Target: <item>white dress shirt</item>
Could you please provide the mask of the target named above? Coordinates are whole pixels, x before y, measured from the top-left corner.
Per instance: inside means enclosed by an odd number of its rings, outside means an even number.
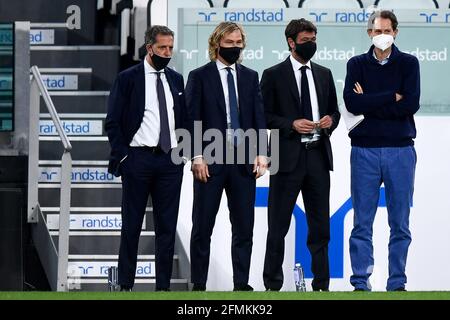
[[[227,79],[228,73],[227,67],[231,67],[231,73],[233,74],[236,96],[239,110],[239,94],[238,92],[237,81],[236,64],[231,64],[233,65],[228,66],[216,59],[216,65],[218,69],[222,86],[224,96],[225,100],[227,124],[227,139],[232,139],[233,134],[230,130],[231,126],[231,122],[230,107],[228,87],[228,83]],[[192,160],[202,157],[202,155],[195,155]]]
[[[306,74],[308,79],[308,83],[311,103],[313,120],[315,122],[319,122],[320,116],[317,95],[314,80],[311,68],[311,62],[309,61],[305,64],[307,67]],[[300,68],[304,65],[298,61],[291,55],[290,59],[293,69],[295,76],[300,98],[302,93],[301,90],[301,72]],[[320,132],[315,132],[313,138],[307,138],[307,136],[302,136],[302,142],[318,140],[320,137]]]
[[[145,86],[145,105],[144,116],[140,127],[134,136],[130,144],[130,146],[136,147],[143,146],[153,147],[158,145],[160,133],[160,125],[159,104],[156,87],[157,71],[144,58]],[[161,70],[161,80],[163,84],[165,94],[168,117],[171,142],[171,147],[174,148],[177,146],[177,141],[175,131],[174,102],[166,76],[163,70]]]
[[[228,72],[226,68],[229,67],[231,68],[231,72],[233,76],[237,101],[238,103],[238,109],[239,107],[239,97],[238,92],[237,81],[236,64],[233,64],[229,66],[225,65],[225,64],[218,60],[216,60],[216,64],[219,71],[223,92],[225,98],[225,102],[227,119],[227,127],[230,128],[231,126],[230,106],[229,97],[228,84],[227,80]]]

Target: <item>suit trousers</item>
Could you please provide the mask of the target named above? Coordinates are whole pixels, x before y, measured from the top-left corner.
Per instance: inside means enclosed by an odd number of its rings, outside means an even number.
[[[311,267],[314,278],[312,282],[313,290],[328,289],[329,281],[328,245],[330,238],[329,200],[330,180],[328,165],[325,149],[323,143],[316,148],[307,150],[303,145],[295,169],[291,172],[280,172],[270,177],[270,184],[268,206],[268,231],[263,276],[265,289],[278,290],[282,288],[284,278],[282,268],[285,250],[285,238],[290,226],[292,215],[300,190],[302,194],[308,227],[307,246],[311,254],[312,263]]]
[[[191,282],[205,287],[207,280],[209,264],[211,237],[224,188],[228,201],[228,207],[230,214],[230,220],[232,228],[232,240],[231,249],[233,272],[233,281],[235,286],[248,284],[250,264],[253,243],[254,211],[256,188],[256,181],[254,177],[249,175],[244,165],[236,164],[224,164],[217,173],[208,178],[206,184],[194,179],[194,194],[192,219],[193,223],[190,246],[191,266]]]
[[[153,209],[155,238],[155,256],[156,290],[169,289],[172,270],[175,238],[183,170],[183,165],[175,165],[171,160],[170,153],[156,152],[146,147],[131,147],[127,158],[121,163],[122,169],[122,225],[118,269],[118,281],[120,285],[132,287],[134,283],[137,262],[138,244],[149,195],[151,195]]]

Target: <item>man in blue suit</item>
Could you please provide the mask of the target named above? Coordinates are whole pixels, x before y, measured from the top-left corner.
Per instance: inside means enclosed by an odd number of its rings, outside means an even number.
[[[138,242],[149,195],[152,197],[155,231],[156,291],[170,291],[175,236],[183,171],[183,165],[174,164],[171,159],[171,150],[177,146],[176,128],[185,128],[188,121],[184,97],[184,83],[182,75],[166,67],[172,55],[174,33],[166,26],[152,26],[145,34],[147,54],[144,61],[122,72],[117,76],[110,93],[105,127],[111,146],[111,155],[108,169],[111,174],[122,177],[122,226],[118,270],[118,281],[123,291],[131,291],[134,284],[137,260]]]
[[[208,130],[213,129],[220,132],[221,140],[226,141],[217,153],[223,152],[227,160],[221,159],[213,163],[205,150],[206,144],[194,145],[194,157],[192,161],[192,169],[194,177],[193,223],[190,248],[191,260],[191,275],[194,291],[202,291],[206,290],[210,251],[210,242],[216,217],[224,188],[227,195],[232,227],[232,256],[234,291],[252,291],[253,289],[248,283],[252,244],[256,179],[265,173],[268,161],[258,151],[259,136],[255,138],[256,144],[242,138],[236,130],[241,129],[247,132],[251,129],[263,132],[261,139],[266,139],[264,113],[257,72],[245,67],[238,62],[242,50],[245,46],[245,36],[242,27],[232,22],[222,22],[215,29],[209,39],[209,53],[211,62],[190,72],[186,88],[186,103],[196,125],[201,124],[202,135]],[[236,157],[231,156],[232,161],[228,161],[230,153],[236,155],[238,149],[246,152],[246,163],[238,163]],[[191,123],[191,133],[197,132]]]

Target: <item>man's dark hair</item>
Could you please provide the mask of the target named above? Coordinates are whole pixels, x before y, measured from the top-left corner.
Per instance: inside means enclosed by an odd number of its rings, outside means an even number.
[[[153,25],[146,30],[145,35],[145,44],[147,45],[151,45],[155,43],[157,35],[169,35],[173,37],[175,33],[166,26],[157,25]]]
[[[378,18],[389,19],[391,22],[392,28],[394,32],[397,28],[398,26],[398,21],[395,15],[392,11],[386,10],[380,10],[382,11],[377,11],[373,12],[368,21],[368,29],[371,30],[373,29],[373,25],[376,18]]]
[[[295,43],[298,33],[305,31],[308,32],[313,32],[317,35],[317,29],[315,25],[310,21],[303,18],[300,19],[297,19],[291,20],[287,26],[286,25],[285,34],[286,40],[287,42],[290,37]],[[291,50],[289,46],[289,42],[288,44],[288,49]]]

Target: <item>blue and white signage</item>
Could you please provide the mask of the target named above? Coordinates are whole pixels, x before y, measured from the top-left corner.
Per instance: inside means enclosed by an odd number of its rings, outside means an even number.
[[[68,268],[69,273],[72,277],[76,276],[81,277],[96,277],[96,278],[108,276],[108,268],[112,266],[117,266],[117,261],[69,261]],[[136,277],[142,278],[155,277],[155,261],[138,261],[136,271]]]
[[[121,214],[70,214],[70,230],[121,230],[122,225],[122,221]],[[59,214],[47,214],[47,225],[50,230],[59,230]],[[142,230],[145,230],[146,222],[146,218],[145,215],[142,226]]]
[[[78,75],[66,75],[60,74],[62,75],[42,75],[42,77],[44,84],[48,90],[78,90]]]
[[[103,134],[103,125],[101,120],[62,120],[62,125],[67,135],[75,135],[80,136],[84,135],[95,136],[99,136]],[[39,127],[40,135],[53,136],[58,134],[55,126],[51,120],[41,120]]]
[[[80,167],[76,168],[72,168],[72,183],[121,183],[120,178],[114,176],[107,172],[107,167]],[[41,167],[40,170],[39,183],[57,183],[61,182],[61,167]]]
[[[34,30],[30,30],[30,45],[51,45],[55,43],[55,30],[51,29],[32,29]]]
[[[12,75],[5,75],[1,74],[0,77],[0,91],[5,90],[12,90]]]

